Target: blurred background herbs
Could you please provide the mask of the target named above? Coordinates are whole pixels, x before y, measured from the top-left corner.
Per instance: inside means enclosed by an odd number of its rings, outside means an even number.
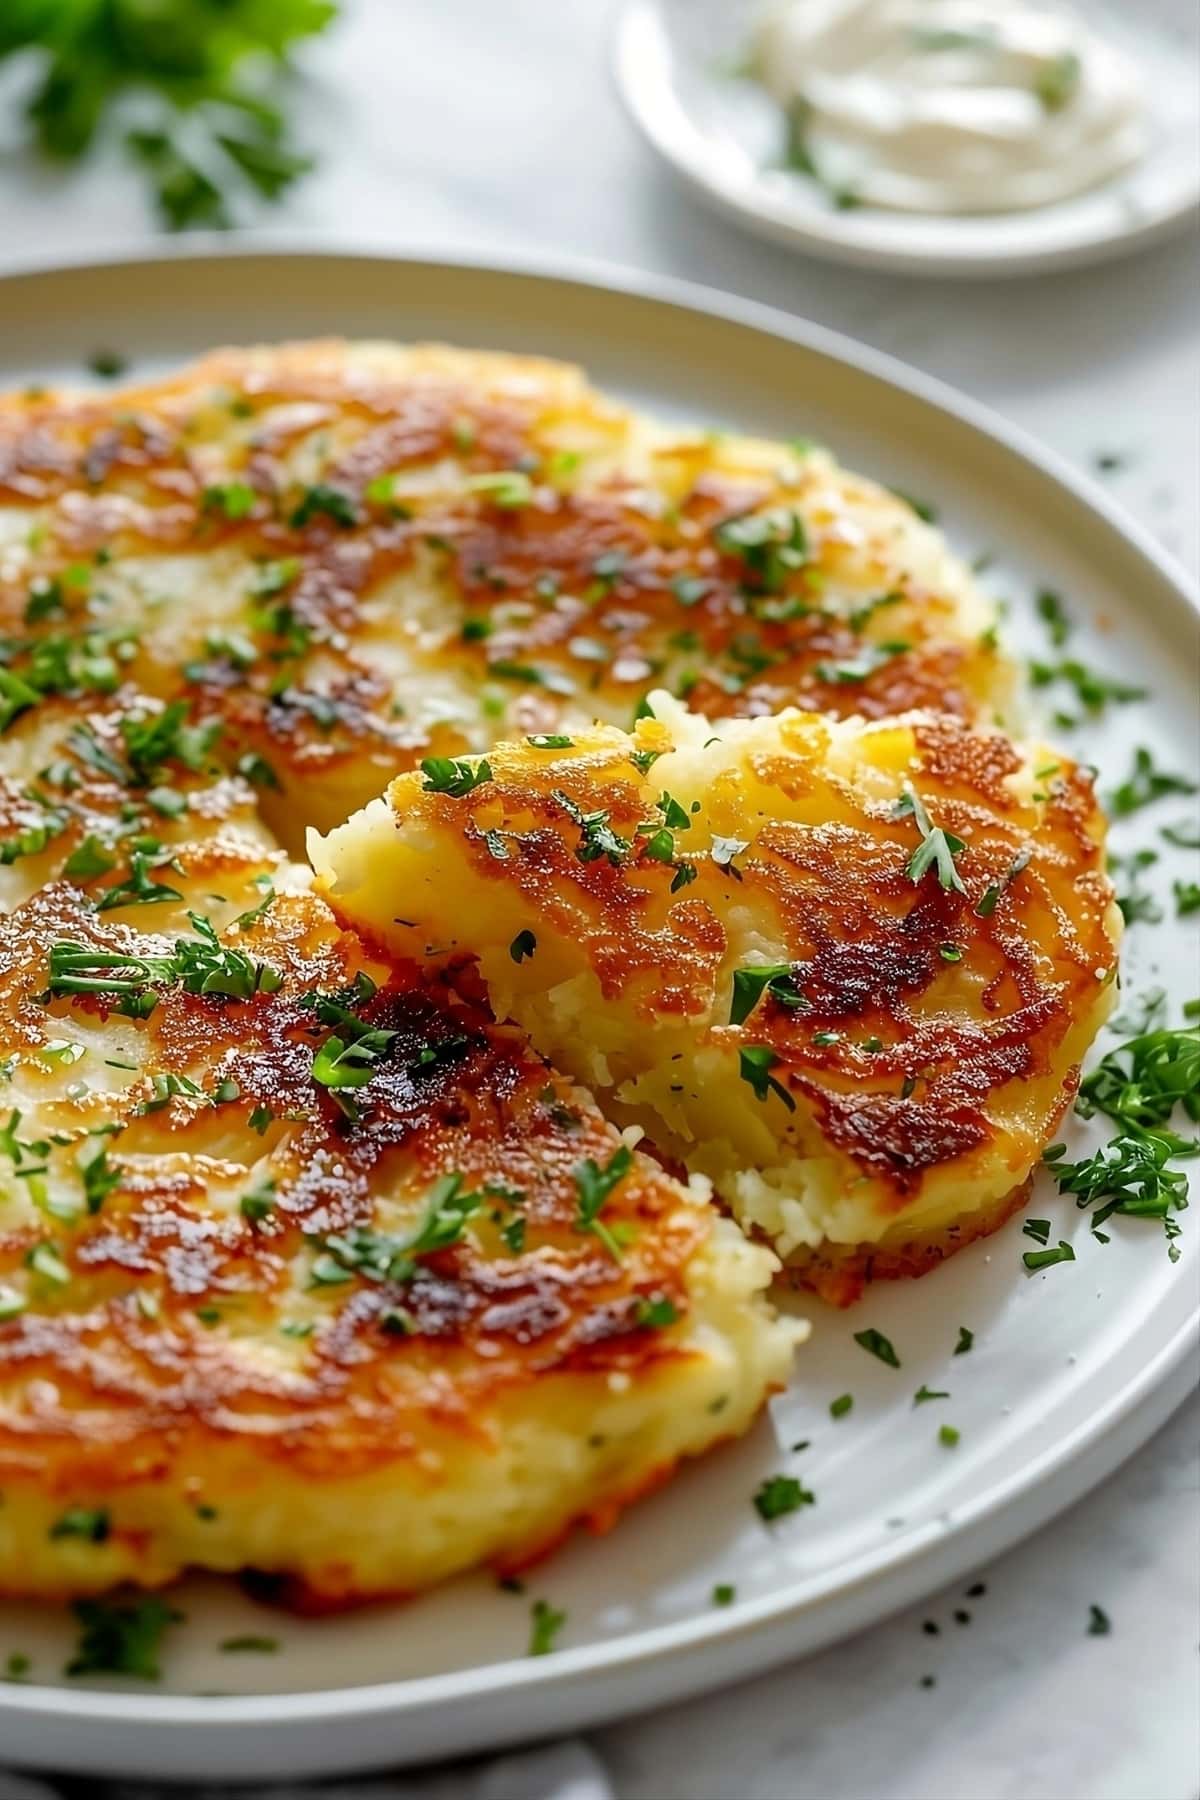
[[[338,14],[337,0],[4,0],[0,7],[0,60],[13,59],[25,66],[29,83],[23,109],[31,147],[60,164],[77,162],[103,143],[115,140],[144,173],[163,225],[172,230],[229,227],[249,201],[275,202],[312,164],[293,140],[288,109],[296,97],[296,81],[288,59],[292,46],[325,30]]]

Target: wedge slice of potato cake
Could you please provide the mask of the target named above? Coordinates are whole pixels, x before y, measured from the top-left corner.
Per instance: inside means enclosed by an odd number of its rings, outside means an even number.
[[[439,963],[474,958],[497,1016],[518,1021],[538,1048],[716,1186],[743,1224],[771,1241],[798,1277],[837,1301],[853,1299],[869,1276],[917,1273],[1007,1217],[1075,1090],[1081,1059],[1112,1004],[1120,921],[1104,866],[1104,826],[1088,773],[1056,753],[922,712],[873,723],[789,711],[774,719],[705,721],[662,694],[631,736],[604,727],[495,746],[485,759],[432,760],[311,850],[321,883],[337,912],[395,951]]]

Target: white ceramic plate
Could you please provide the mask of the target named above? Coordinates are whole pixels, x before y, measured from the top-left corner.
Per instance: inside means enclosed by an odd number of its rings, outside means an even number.
[[[1029,1209],[1077,1246],[1077,1261],[1026,1276],[1020,1220],[919,1283],[880,1288],[850,1315],[806,1305],[815,1327],[791,1386],[749,1439],[689,1469],[602,1540],[577,1540],[534,1572],[522,1597],[475,1576],[416,1603],[301,1623],[253,1604],[230,1583],[199,1579],[182,1588],[158,1686],[64,1679],[74,1628],[63,1614],[22,1604],[0,1607],[0,1669],[14,1650],[33,1659],[26,1679],[0,1688],[0,1760],[147,1776],[284,1778],[429,1758],[568,1729],[732,1681],[865,1626],[981,1562],[1080,1496],[1150,1434],[1187,1390],[1200,1306],[1200,1249],[1187,1222],[1175,1265],[1156,1225],[1114,1219],[1110,1244],[1095,1243],[1083,1216],[1045,1180]],[[1124,707],[1079,741],[1111,778],[1123,775],[1135,741],[1176,769],[1197,759],[1196,613],[1169,564],[1101,496],[967,401],[831,334],[756,307],[641,277],[599,281],[516,268],[250,250],[34,272],[0,280],[0,378],[5,386],[81,374],[90,351],[115,347],[152,369],[219,342],[331,333],[426,337],[580,358],[599,383],[667,415],[825,440],[853,465],[939,504],[949,536],[965,550],[997,554],[988,581],[1012,599],[1014,632],[1038,644],[1029,595],[1043,582],[1062,590],[1079,625],[1071,650],[1151,689],[1154,704]],[[1194,933],[1171,921],[1133,930],[1126,970],[1130,993],[1166,972],[1175,1005],[1200,990]],[[776,1470],[802,1474],[818,1503],[768,1528],[750,1503],[759,1481]],[[555,1655],[527,1658],[530,1603],[542,1596],[569,1615]],[[895,1372],[863,1352],[851,1335],[869,1324],[892,1338],[904,1365]],[[1137,816],[1120,840],[1142,842],[1189,809],[1184,799]],[[1196,876],[1196,856],[1164,849],[1153,882]],[[276,1653],[222,1653],[222,1641],[246,1635],[278,1639]],[[834,1423],[829,1400],[853,1392],[854,1412]],[[922,1382],[952,1397],[913,1409]],[[951,1355],[962,1325],[976,1334],[970,1355]],[[734,1605],[712,1605],[715,1583],[736,1585]],[[956,1449],[938,1444],[942,1422],[962,1432]]]
[[[990,277],[1086,263],[1143,247],[1187,223],[1200,203],[1200,97],[1195,78],[1198,27],[1194,8],[1177,0],[1145,0],[1132,21],[1119,7],[1088,0],[1107,37],[1126,46],[1144,68],[1151,130],[1151,146],[1144,161],[1117,179],[1068,201],[1022,213],[934,217],[866,207],[840,212],[814,181],[778,167],[784,130],[779,110],[756,83],[730,74],[744,59],[754,22],[766,0],[626,0],[614,38],[614,70],[621,93],[637,126],[660,155],[705,199],[758,234],[829,259],[901,272]]]

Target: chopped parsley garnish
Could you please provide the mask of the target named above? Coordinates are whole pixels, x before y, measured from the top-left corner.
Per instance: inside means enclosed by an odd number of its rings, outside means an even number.
[[[148,1017],[157,1001],[156,987],[178,979],[187,993],[246,1001],[258,992],[273,993],[282,985],[282,977],[273,968],[221,943],[211,922],[202,915],[190,911],[189,918],[197,935],[195,939],[178,939],[170,956],[141,957],[103,953],[75,942],[59,942],[50,951],[48,993],[54,997],[93,993],[110,1001],[110,1009],[137,1018]]]
[[[713,1604],[720,1606],[727,1606],[733,1603],[736,1597],[736,1589],[733,1584],[721,1583],[713,1587],[711,1596]]]
[[[860,632],[873,616],[882,609],[903,603],[905,596],[901,591],[892,590],[874,597],[852,608],[846,615],[846,621],[852,630]]]
[[[854,657],[834,662],[822,662],[816,665],[815,673],[821,681],[839,686],[863,682],[896,657],[908,651],[912,646],[904,640],[867,645]]]
[[[914,1394],[913,1403],[914,1407],[925,1403],[951,1397],[948,1390],[934,1390],[923,1383]]]
[[[111,872],[117,865],[117,860],[95,834],[88,834],[80,843],[63,864],[63,873],[70,878],[88,880],[98,875]]]
[[[89,1214],[94,1215],[100,1211],[109,1193],[121,1183],[121,1171],[110,1164],[103,1134],[98,1134],[91,1140],[85,1140],[76,1154],[76,1161],[83,1183],[86,1207]]]
[[[1196,792],[1196,784],[1187,777],[1160,770],[1155,766],[1151,752],[1143,745],[1136,749],[1130,774],[1122,784],[1108,796],[1108,808],[1114,817],[1125,817],[1168,794],[1190,794]]]
[[[646,775],[651,767],[664,753],[663,751],[649,750],[640,750],[629,753],[629,760],[642,775]]]
[[[86,365],[90,372],[101,379],[117,379],[127,371],[128,365],[127,360],[119,353],[109,348],[99,348],[88,357]]]
[[[468,478],[466,485],[468,491],[477,494],[501,510],[517,510],[528,505],[533,497],[533,487],[529,474],[518,468],[477,474]]]
[[[368,1226],[355,1226],[343,1232],[327,1234],[318,1240],[321,1250],[311,1269],[313,1286],[339,1285],[356,1275],[376,1283],[406,1283],[416,1274],[416,1258],[450,1248],[461,1240],[468,1220],[483,1204],[482,1192],[464,1189],[462,1173],[454,1172],[441,1177],[430,1192],[424,1215],[415,1230],[405,1236],[385,1233]]]
[[[795,1100],[789,1090],[769,1071],[782,1060],[769,1046],[744,1046],[739,1051],[739,1075],[751,1088],[757,1099],[765,1102],[772,1091],[783,1102],[789,1111],[793,1112],[797,1109]]]
[[[632,852],[631,841],[619,835],[611,826],[609,812],[605,810],[586,813],[562,790],[555,789],[552,794],[580,830],[580,838],[575,850],[576,859],[585,864],[605,859],[614,867],[620,866]]]
[[[757,965],[741,968],[734,971],[729,1024],[740,1025],[749,1016],[765,992],[780,1005],[793,1010],[808,1008],[811,1003],[796,985],[794,964]]]
[[[1098,1636],[1108,1635],[1111,1631],[1111,1621],[1105,1610],[1093,1602],[1089,1607],[1089,1616],[1087,1630],[1087,1635]]]
[[[678,1309],[669,1298],[661,1296],[639,1296],[635,1304],[634,1316],[637,1326],[647,1329],[663,1329],[677,1322],[680,1316]]]
[[[1160,834],[1165,841],[1178,848],[1193,849],[1200,848],[1200,823],[1184,819],[1177,824],[1162,827]]]
[[[1048,687],[1057,681],[1066,683],[1072,688],[1078,701],[1090,712],[1097,713],[1109,702],[1126,704],[1146,699],[1148,690],[1090,670],[1078,660],[1068,659],[1052,664],[1035,661],[1029,667],[1031,682],[1035,688]]]
[[[269,1179],[242,1195],[239,1202],[239,1212],[252,1225],[263,1223],[274,1213],[276,1204],[275,1182]]]
[[[358,512],[352,497],[339,488],[325,484],[315,484],[307,489],[291,515],[290,522],[293,528],[303,528],[318,516],[324,516],[343,528],[352,527],[358,523]]]
[[[837,1419],[845,1416],[851,1411],[854,1403],[852,1394],[847,1393],[839,1396],[829,1403],[829,1411],[832,1418]]]
[[[958,1445],[961,1434],[958,1428],[948,1424],[943,1424],[939,1427],[938,1440],[943,1447],[952,1448]]]
[[[374,1074],[376,1064],[398,1034],[395,1030],[371,1026],[340,1001],[315,995],[311,1003],[319,1021],[337,1028],[313,1056],[312,1079],[333,1093],[336,1101],[341,1090],[354,1090],[365,1086]],[[347,1115],[355,1118],[356,1109],[351,1101]]]
[[[1091,1117],[1099,1111],[1122,1126],[1147,1130],[1166,1125],[1178,1102],[1190,1120],[1200,1121],[1200,1028],[1192,1026],[1176,1029],[1165,1028],[1136,1036],[1106,1054],[1080,1085],[1075,1109],[1084,1117]]]
[[[59,1517],[51,1527],[49,1533],[50,1539],[77,1538],[96,1544],[104,1543],[110,1535],[111,1523],[108,1511],[100,1508],[71,1507]]]
[[[443,793],[455,798],[464,798],[477,787],[492,779],[492,768],[485,757],[474,764],[463,758],[458,759],[431,757],[422,760],[423,792]]]
[[[211,485],[205,488],[202,497],[202,509],[207,512],[218,512],[231,522],[240,521],[250,514],[258,497],[254,488],[243,482],[232,481],[224,484]]]
[[[905,872],[914,885],[919,884],[931,867],[935,867],[939,884],[945,889],[964,893],[965,889],[954,859],[966,849],[964,842],[940,827],[935,827],[921,798],[910,784],[895,806],[894,816],[898,818],[911,814],[921,834],[922,842],[907,863]]]
[[[154,904],[181,900],[183,896],[181,892],[167,884],[157,882],[151,879],[148,871],[155,859],[154,855],[135,851],[131,858],[131,872],[128,878],[104,890],[95,903],[97,912],[138,904]]]
[[[1075,1261],[1075,1253],[1070,1243],[1061,1239],[1057,1246],[1024,1253],[1022,1260],[1026,1269],[1035,1272],[1065,1262]]]
[[[65,1666],[67,1675],[118,1674],[153,1680],[159,1678],[158,1651],[166,1628],[182,1619],[182,1615],[157,1594],[149,1594],[124,1603],[95,1599],[77,1601],[72,1609],[82,1629],[74,1658]]]
[[[558,734],[538,734],[526,737],[526,742],[532,747],[539,749],[562,749],[574,747],[574,740],[569,736]]]
[[[1172,1156],[1197,1154],[1200,1144],[1184,1140],[1167,1131],[1135,1131],[1117,1136],[1092,1156],[1071,1164],[1061,1161],[1065,1146],[1052,1146],[1045,1154],[1061,1192],[1073,1194],[1080,1210],[1096,1205],[1091,1221],[1094,1232],[1113,1214],[1162,1219],[1165,1227],[1172,1223],[1170,1214],[1187,1206],[1188,1184],[1185,1172],[1168,1167]],[[1167,1232],[1171,1251],[1176,1251],[1172,1239],[1177,1233]]]
[[[1172,889],[1175,899],[1177,916],[1182,917],[1188,916],[1200,910],[1200,882],[1175,880]]]
[[[632,1168],[633,1158],[629,1146],[622,1144],[615,1150],[603,1169],[590,1157],[576,1165],[573,1173],[577,1194],[575,1227],[579,1232],[589,1232],[597,1237],[614,1260],[620,1259],[620,1245],[617,1238],[600,1218],[600,1213],[614,1190]]]
[[[865,1350],[890,1367],[897,1369],[901,1368],[901,1362],[890,1340],[875,1328],[868,1328],[854,1334],[854,1341]]]
[[[1033,85],[1035,95],[1046,112],[1054,113],[1064,109],[1074,96],[1079,86],[1082,68],[1079,56],[1074,51],[1065,51],[1036,71]]]
[[[1017,853],[1001,882],[989,884],[974,909],[977,916],[983,918],[991,917],[1002,894],[1032,861],[1033,850],[1030,844]]]
[[[744,586],[753,593],[776,594],[782,591],[790,574],[804,566],[807,553],[806,535],[802,518],[795,510],[781,506],[759,513],[747,513],[725,521],[715,528],[714,540],[722,552],[741,561],[744,571]]]
[[[1024,1220],[1022,1234],[1030,1237],[1040,1244],[1044,1245],[1048,1243],[1051,1226],[1051,1221],[1044,1219],[1031,1219]]]
[[[17,717],[30,707],[37,705],[42,697],[40,692],[4,666],[0,666],[0,733],[4,732]]]
[[[546,1654],[555,1650],[557,1637],[567,1620],[567,1612],[556,1610],[546,1600],[539,1599],[533,1602],[531,1609],[531,1629],[528,1655],[533,1656]]]
[[[228,1654],[245,1653],[260,1653],[264,1654],[275,1653],[280,1649],[278,1640],[270,1637],[247,1634],[222,1640],[219,1645],[220,1652]]]
[[[1037,593],[1035,603],[1037,614],[1045,626],[1053,647],[1060,648],[1065,645],[1073,629],[1073,622],[1067,612],[1061,597],[1056,591],[1043,589]]]
[[[515,936],[509,947],[509,954],[512,961],[518,964],[534,955],[537,947],[537,940],[535,935],[530,929],[524,929]]]
[[[181,699],[166,706],[161,713],[144,719],[122,718],[120,724],[131,780],[136,785],[150,787],[158,781],[167,762],[177,760],[193,771],[203,770],[210,750],[221,730],[219,720],[204,725],[187,723],[188,705]],[[119,778],[126,779],[122,770]]]
[[[782,1474],[776,1474],[764,1480],[752,1498],[754,1505],[763,1521],[770,1522],[794,1512],[806,1505],[815,1504],[815,1494],[794,1477]]]

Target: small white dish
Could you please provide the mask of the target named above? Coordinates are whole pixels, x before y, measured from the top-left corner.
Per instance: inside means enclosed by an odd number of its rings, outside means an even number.
[[[1084,264],[1136,251],[1184,226],[1200,208],[1200,91],[1195,80],[1198,28],[1189,8],[1158,3],[1138,10],[1136,31],[1112,9],[1091,7],[1104,34],[1137,58],[1145,74],[1151,141],[1145,158],[1118,177],[1081,195],[1039,209],[982,215],[924,215],[863,206],[842,212],[812,179],[779,166],[784,128],[780,109],[757,83],[732,73],[743,60],[762,0],[628,0],[618,20],[613,49],[615,79],[634,122],[656,151],[703,199],[761,236],[830,260],[910,274],[992,277]]]

